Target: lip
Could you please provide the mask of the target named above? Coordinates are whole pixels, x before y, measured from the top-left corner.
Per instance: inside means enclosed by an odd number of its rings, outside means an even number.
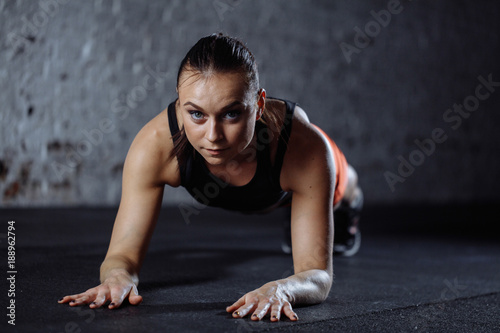
[[[213,149],[205,148],[205,149],[210,155],[215,156],[222,154],[226,149],[227,151],[227,148],[221,149]]]

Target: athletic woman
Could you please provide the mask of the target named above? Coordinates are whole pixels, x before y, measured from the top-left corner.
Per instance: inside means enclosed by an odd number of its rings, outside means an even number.
[[[286,278],[269,282],[257,289],[247,293],[226,309],[235,318],[250,316],[252,320],[260,320],[267,315],[275,322],[283,315],[293,321],[299,319],[292,307],[296,305],[320,303],[327,298],[333,281],[332,257],[334,253],[353,255],[359,247],[358,213],[362,202],[362,193],[357,184],[356,174],[332,140],[318,128],[310,123],[305,112],[294,103],[266,96],[266,91],[260,88],[256,63],[252,54],[239,40],[215,33],[198,41],[191,49],[181,63],[177,78],[177,99],[142,128],[131,145],[124,164],[122,196],[115,222],[108,251],[100,269],[100,285],[82,293],[63,297],[58,301],[73,306],[88,304],[92,309],[106,305],[111,309],[116,309],[126,300],[136,306],[143,300],[138,291],[139,274],[161,206],[164,186],[185,187],[192,196],[204,204],[244,212],[265,212],[281,206],[291,206],[291,217],[285,229],[284,251],[291,252],[293,257],[294,274]],[[333,228],[334,210],[340,207],[344,214],[337,222],[334,248]]]

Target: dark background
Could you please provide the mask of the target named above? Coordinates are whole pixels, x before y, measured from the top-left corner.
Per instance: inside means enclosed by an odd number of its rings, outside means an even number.
[[[135,135],[146,122],[166,107],[175,97],[175,78],[178,65],[189,48],[201,37],[219,31],[238,37],[247,43],[258,61],[262,85],[270,95],[296,101],[307,111],[311,119],[332,136],[358,171],[367,202],[375,204],[455,204],[500,201],[498,190],[500,161],[498,157],[500,86],[480,90],[481,94],[490,93],[469,113],[447,122],[444,117],[455,104],[473,103],[480,77],[500,83],[498,34],[499,30],[500,4],[496,1],[386,1],[257,1],[242,0],[200,1],[96,1],[49,0],[45,1],[0,1],[0,205],[6,207],[47,206],[116,206],[119,202],[121,187],[121,171],[126,153]],[[174,205],[190,199],[182,189],[166,190],[164,204]],[[415,140],[428,143],[435,131],[441,131],[440,142],[431,150],[420,152]],[[144,90],[144,78],[155,71],[158,85],[153,89]],[[402,159],[417,164],[412,170],[399,167]],[[402,177],[391,187],[386,178],[389,172],[392,177]],[[386,21],[377,24],[377,14]]]

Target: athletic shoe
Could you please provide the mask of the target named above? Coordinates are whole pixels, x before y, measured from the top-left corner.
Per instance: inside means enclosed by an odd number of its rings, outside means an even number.
[[[348,257],[355,255],[359,250],[361,243],[361,233],[359,229],[359,220],[364,200],[362,192],[360,190],[359,194],[352,203],[342,202],[339,208],[334,213],[334,247],[333,254],[336,255]]]

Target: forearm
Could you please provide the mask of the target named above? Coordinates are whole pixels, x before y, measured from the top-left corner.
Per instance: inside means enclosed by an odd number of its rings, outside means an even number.
[[[291,304],[295,305],[300,304],[315,304],[323,302],[328,296],[332,283],[333,278],[331,274],[324,270],[312,269],[291,276],[285,279],[277,281],[283,286],[283,291],[288,295]]]
[[[138,265],[127,259],[126,257],[114,255],[115,256],[109,256],[105,259],[101,265],[100,270],[100,279],[101,283],[105,281],[111,274],[117,274],[121,273],[130,275],[134,283],[134,284],[138,285],[139,279],[138,280],[139,269]]]

